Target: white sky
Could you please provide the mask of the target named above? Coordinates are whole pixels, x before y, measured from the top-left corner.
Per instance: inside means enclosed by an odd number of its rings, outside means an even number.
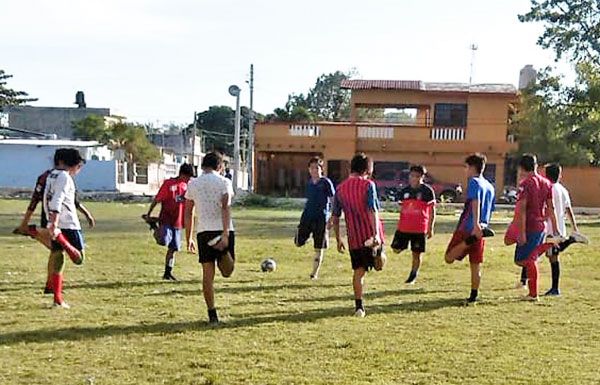
[[[210,105],[234,105],[234,99],[227,93],[228,85],[236,83],[242,88],[242,103],[247,106],[249,96],[247,83],[250,62],[255,65],[255,110],[265,114],[286,103],[288,93],[306,92],[321,73],[356,68],[363,79],[393,79],[468,82],[470,55],[469,44],[479,45],[475,61],[474,82],[517,83],[520,68],[527,63],[538,68],[553,64],[552,53],[538,47],[535,42],[543,27],[518,22],[517,15],[529,10],[529,0],[306,0],[300,1],[268,0],[0,0],[2,35],[0,42],[0,68],[15,76],[8,85],[40,99],[34,106],[71,106],[77,90],[84,90],[88,107],[110,107],[113,113],[125,115],[132,121],[189,123],[194,111],[206,110]]]

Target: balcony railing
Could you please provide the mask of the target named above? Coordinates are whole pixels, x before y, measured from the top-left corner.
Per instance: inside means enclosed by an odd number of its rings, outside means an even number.
[[[365,139],[363,138],[386,139],[394,139],[394,127],[376,126],[358,126],[358,130],[357,132],[358,138]]]
[[[321,127],[318,125],[314,125],[306,124],[302,125],[294,124],[289,125],[289,132],[290,136],[309,137],[317,137],[321,135]]]
[[[465,141],[465,132],[466,132],[465,128],[453,128],[435,127],[431,129],[431,139],[437,141]]]

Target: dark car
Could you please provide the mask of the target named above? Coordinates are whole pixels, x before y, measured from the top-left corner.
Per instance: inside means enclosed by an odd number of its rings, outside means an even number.
[[[400,170],[390,168],[383,170],[376,170],[374,177],[380,199],[385,200],[397,201],[399,192],[403,188],[409,185],[409,176],[410,172],[408,169]],[[459,184],[440,182],[430,174],[427,174],[424,179],[425,183],[431,186],[435,193],[438,201],[451,202],[456,202],[462,194],[462,186]]]

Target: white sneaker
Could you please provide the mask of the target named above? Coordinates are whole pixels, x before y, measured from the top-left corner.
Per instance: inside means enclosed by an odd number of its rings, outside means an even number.
[[[589,239],[584,235],[580,233],[576,232],[574,232],[571,236],[571,237],[576,243],[589,244]]]
[[[67,303],[63,301],[62,303],[53,303],[52,308],[55,309],[70,309],[70,305]]]
[[[355,317],[364,318],[366,315],[366,313],[364,309],[359,309],[355,311],[354,315]]]
[[[527,302],[537,302],[539,301],[539,297],[537,296],[533,297],[529,295],[522,297],[521,300]]]

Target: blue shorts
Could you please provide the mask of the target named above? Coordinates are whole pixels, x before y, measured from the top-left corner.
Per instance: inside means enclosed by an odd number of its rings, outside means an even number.
[[[162,246],[167,246],[169,250],[176,251],[181,250],[181,229],[175,228],[171,226],[167,225],[161,225],[158,230],[157,238],[156,239],[158,244]]]
[[[520,262],[524,261],[529,258],[534,249],[543,243],[545,238],[545,232],[534,232],[532,233],[527,233],[527,242],[523,245],[517,245],[514,258],[515,262]]]
[[[85,249],[85,243],[82,231],[81,230],[65,229],[61,229],[61,231],[70,244],[74,247],[81,252]],[[51,244],[51,251],[62,251],[63,247],[58,242],[53,240]]]

